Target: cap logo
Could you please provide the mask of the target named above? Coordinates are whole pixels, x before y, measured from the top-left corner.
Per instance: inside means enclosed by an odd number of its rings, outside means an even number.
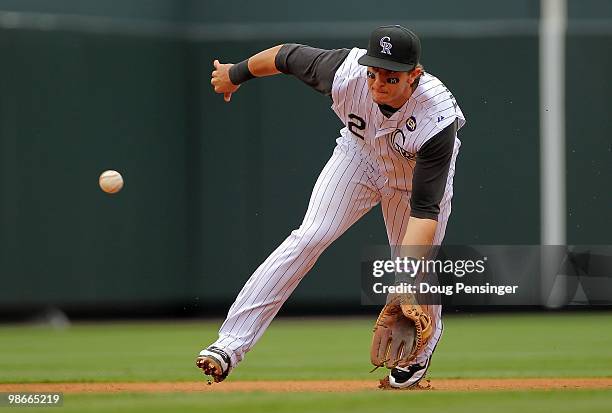
[[[390,43],[390,39],[391,40],[389,36],[385,36],[380,39],[380,45],[382,49],[380,53],[391,55],[390,49],[392,48],[392,44]]]

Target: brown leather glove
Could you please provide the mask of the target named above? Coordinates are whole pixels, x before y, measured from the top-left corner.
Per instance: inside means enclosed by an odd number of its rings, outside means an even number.
[[[415,297],[409,294],[391,296],[387,304],[383,308],[375,324],[373,331],[373,338],[371,348],[371,361],[374,366],[387,368],[402,367],[409,365],[416,355],[427,343],[432,334],[432,316],[425,311],[428,306],[422,306],[417,303]]]

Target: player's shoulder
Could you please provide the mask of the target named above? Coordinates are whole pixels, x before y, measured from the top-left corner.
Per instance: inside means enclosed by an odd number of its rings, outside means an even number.
[[[358,59],[365,54],[368,50],[357,48],[352,48],[347,56],[339,67],[336,72],[336,77],[349,78],[362,78],[366,76],[366,67],[359,64]]]
[[[439,78],[427,72],[424,72],[419,79],[419,83],[412,95],[413,99],[415,99],[417,103],[423,105],[423,108],[427,108],[437,104],[444,100],[449,98],[452,94]]]
[[[366,88],[367,80],[366,72],[367,68],[365,66],[359,65],[358,60],[367,51],[363,49],[353,48],[346,57],[335,73],[332,88],[332,99],[335,104],[340,104],[345,101],[347,94],[351,94],[357,89],[362,90]]]
[[[412,97],[416,102],[416,110],[422,118],[431,118],[441,129],[451,123],[453,119],[458,119],[461,127],[465,120],[455,98],[451,92],[442,81],[432,74],[425,72],[420,78],[418,86],[413,92]]]

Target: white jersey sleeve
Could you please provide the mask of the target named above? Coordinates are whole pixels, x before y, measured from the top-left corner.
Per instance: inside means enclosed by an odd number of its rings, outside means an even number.
[[[414,108],[408,120],[410,133],[413,138],[413,146],[412,150],[416,152],[431,138],[455,121],[458,121],[458,129],[464,126],[465,122],[464,116],[457,103],[455,98],[445,85],[436,77],[428,73],[424,73],[419,80],[419,84],[413,93],[410,99]]]
[[[367,51],[362,49],[353,48],[342,64],[337,70],[335,74],[332,86],[332,97],[333,103],[332,108],[345,125],[348,116],[359,102],[366,103],[365,100],[369,94],[367,87],[366,67],[359,65],[357,61]]]

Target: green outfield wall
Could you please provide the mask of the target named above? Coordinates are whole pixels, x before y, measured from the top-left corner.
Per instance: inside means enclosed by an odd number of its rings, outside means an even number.
[[[262,10],[247,1],[230,20],[222,12],[225,2],[166,1],[96,2],[0,1],[0,308],[49,305],[66,306],[160,305],[179,302],[192,309],[229,303],[262,260],[302,221],[314,182],[333,149],[341,125],[330,108],[331,101],[292,78],[281,76],[246,83],[227,105],[209,85],[212,59],[235,62],[276,43],[297,42],[325,48],[365,46],[370,24],[391,21],[399,15],[390,5],[373,18],[365,2],[351,2],[352,16],[346,16],[346,4],[323,2],[287,4]],[[453,210],[445,241],[450,244],[539,244],[539,117],[537,3],[528,1],[495,4],[474,0],[467,9],[448,1],[401,11],[400,20],[422,28],[423,64],[453,91],[468,121],[459,136],[463,143],[457,164]],[[612,231],[611,205],[612,151],[610,108],[612,58],[602,51],[610,48],[612,32],[600,18],[612,12],[604,3],[586,2],[583,8],[570,4],[571,28],[567,44],[567,139],[568,243],[609,244]],[[387,243],[381,212],[377,207],[328,249],[289,301],[289,305],[354,305],[359,303],[359,263],[362,246]],[[105,169],[117,169],[125,176],[125,189],[113,197],[100,192],[96,177]],[[484,23],[509,21],[507,30]],[[346,30],[333,33],[338,22],[346,23]]]

